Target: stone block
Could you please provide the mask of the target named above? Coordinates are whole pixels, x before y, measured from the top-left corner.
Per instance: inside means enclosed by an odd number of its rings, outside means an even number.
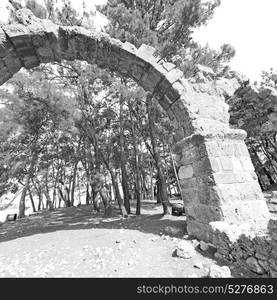
[[[207,141],[206,143],[205,141],[205,146],[207,154],[210,157],[218,157],[222,155],[221,149],[218,147],[218,143],[215,141]]]
[[[277,260],[276,259],[270,258],[268,261],[268,262],[270,269],[275,270],[273,271],[277,272]]]
[[[268,256],[260,253],[256,253],[255,255],[255,259],[256,258],[260,261],[266,261],[268,258]]]
[[[162,65],[165,70],[169,72],[177,67],[176,66],[176,65],[172,63],[167,62],[163,62]]]
[[[190,204],[195,205],[198,203],[201,204],[216,206],[220,205],[221,200],[214,189],[212,187],[204,185],[201,185],[201,182],[194,177],[190,180],[186,180],[186,182],[182,181],[181,185],[183,197],[186,204],[192,203]],[[195,183],[199,181],[199,184]],[[196,180],[191,180],[194,179]]]
[[[146,70],[140,69],[143,70],[144,74],[140,79],[139,81],[140,83],[143,87],[146,90],[153,93],[157,85],[162,79],[162,75],[154,68],[150,68],[150,70]],[[159,98],[162,96],[160,95],[157,97]]]
[[[241,143],[234,143],[235,156],[239,157],[242,156],[249,156],[249,154],[246,144],[243,142],[239,142]]]
[[[178,104],[178,101],[171,105],[171,108],[175,115],[178,122],[182,124],[187,128],[191,127],[190,122],[190,116],[188,112],[185,107],[181,108],[180,107]],[[189,132],[188,133],[189,135]]]
[[[216,173],[213,174],[214,182],[217,184],[226,184],[245,183],[252,183],[254,184],[256,180],[255,176],[256,175],[249,172],[239,172],[233,173],[235,172],[228,172],[226,169],[226,172],[222,172]]]
[[[214,255],[214,258],[219,261],[226,261],[226,257],[222,254],[221,254],[218,252],[217,251]]]
[[[8,52],[12,51],[13,49],[12,45],[9,40],[8,40],[6,35],[4,31],[0,28],[0,58],[2,58],[6,56]]]
[[[214,188],[220,198],[222,203],[225,203],[237,201],[244,201],[259,200],[263,200],[263,196],[259,186],[255,183],[250,184],[248,183],[233,183],[231,184],[217,184]]]
[[[185,189],[190,188],[196,188],[198,183],[197,178],[195,177],[191,177],[193,178],[180,179],[180,182],[181,188],[185,190]]]
[[[21,60],[17,57],[16,53],[12,51],[13,52],[9,52],[3,59],[3,63],[4,62],[9,71],[12,75],[16,73],[21,69],[22,65]]]
[[[31,43],[30,33],[27,27],[21,24],[11,24],[3,26],[2,27],[2,28],[11,41],[14,47],[20,47]]]
[[[195,205],[189,205],[185,206],[187,216],[202,223],[206,223],[207,224],[214,221],[221,221],[223,216],[222,215],[221,208],[216,206],[205,205],[201,204],[197,204]]]
[[[169,108],[171,104],[170,100],[165,94],[163,97],[159,99],[159,103],[166,112]],[[173,112],[175,117],[176,117],[174,112],[175,111],[171,109],[172,113]]]
[[[193,177],[194,172],[193,167],[192,165],[188,165],[184,166],[181,166],[178,173],[180,180],[185,179],[187,179]]]
[[[267,273],[271,270],[270,269],[269,265],[267,261],[258,259],[258,263]]]
[[[248,222],[254,228],[266,229],[269,218],[269,212],[265,201],[261,200],[251,200],[249,201],[235,201],[222,204],[221,206],[223,217],[226,222],[237,224],[243,223],[247,224]]]
[[[216,134],[224,131],[227,130],[229,125],[225,123],[221,122],[217,120],[214,120],[210,118],[206,118],[199,116],[197,118],[197,114],[195,114],[196,116],[195,120],[192,122],[194,123],[195,131],[201,134],[210,133]]]
[[[175,68],[168,72],[168,74],[166,76],[167,80],[172,84],[180,79],[184,76],[184,73],[179,69]]]
[[[195,188],[185,188],[187,189],[182,189],[182,193],[185,206],[188,205],[195,205],[200,202],[199,195],[199,190]]]
[[[265,271],[263,267],[259,264],[257,259],[253,257],[249,257],[246,261],[246,263],[251,271],[252,271],[257,274],[261,275],[265,273]]]
[[[277,232],[277,219],[270,219],[268,225],[268,229],[270,233],[275,232]],[[277,249],[277,242],[276,244],[276,251]],[[274,243],[275,245],[275,242]]]
[[[231,160],[233,166],[233,170],[236,171],[240,172],[244,170],[243,165],[241,162],[241,160],[234,156],[233,157],[232,155]]]
[[[0,71],[0,85],[1,85],[7,81],[12,77],[12,74],[11,74],[6,66],[5,66],[1,68]]]
[[[211,240],[212,232],[210,229],[209,224],[202,223],[197,220],[198,221],[188,218],[187,223],[187,231],[190,236],[195,237],[199,240],[202,240],[208,242]]]
[[[223,157],[227,156],[228,157],[232,157],[233,164],[236,164],[236,167],[239,168],[237,160],[241,158],[241,156],[248,156],[249,158],[249,154],[247,149],[246,147],[247,152],[243,151],[246,149],[239,143],[234,143],[231,139],[230,141],[218,140],[214,139],[216,140],[206,141],[205,144],[207,149],[208,155],[214,157],[219,157],[217,156]]]
[[[198,147],[192,147],[194,146],[190,147],[192,148],[182,149],[182,154],[181,163],[184,164],[192,164],[193,162],[202,158],[200,155],[199,150],[198,152]]]
[[[224,219],[224,221],[209,222],[213,233],[212,242],[218,249],[222,248],[225,245],[230,251],[229,246],[241,239],[243,236],[248,235],[251,230],[251,224],[245,223],[247,222],[242,223],[238,222],[229,222],[228,220]]]
[[[175,113],[173,112],[171,108],[168,108],[166,111],[166,112],[168,116],[171,121],[175,121],[176,119]]]
[[[249,155],[247,156],[241,157],[240,160],[243,170],[248,171],[254,171],[254,167],[251,160]]]
[[[28,69],[32,68],[39,65],[39,61],[36,55],[36,54],[30,35],[30,31],[29,33],[28,27],[25,26],[20,24],[12,24],[3,27],[5,32],[8,36],[12,43],[15,49],[17,54],[21,59],[25,67]]]
[[[223,155],[228,156],[234,156],[235,152],[233,143],[232,141],[228,142],[223,141],[220,146],[221,146],[222,152]]]
[[[187,94],[187,90],[184,85],[183,85],[181,80],[179,80],[177,81],[172,84],[172,88],[180,92],[178,93],[182,95],[182,99],[183,101],[181,102],[188,104],[190,100],[189,98],[188,100]]]
[[[49,20],[44,20],[40,21],[42,22],[45,32],[46,37],[51,50],[52,50],[54,57],[55,61],[59,61],[61,58],[61,50],[59,44],[59,26],[58,26],[54,24]]]
[[[256,259],[257,258],[261,260],[266,260],[271,256],[271,252],[272,248],[270,244],[265,241],[264,242],[260,244],[256,243],[255,244],[254,246],[256,254],[255,252]],[[256,242],[255,240],[254,238],[254,242]]]
[[[157,57],[156,53],[157,53],[156,49],[151,46],[143,44],[142,44],[139,49],[136,50],[136,54],[144,60],[149,62],[154,65],[157,64],[158,57]]]
[[[223,267],[216,265],[212,265],[211,267],[210,265],[208,276],[210,278],[228,278],[232,277],[231,274],[231,272],[228,266],[221,266]]]
[[[175,144],[179,141],[184,138],[185,134],[185,132],[183,126],[180,126],[179,122],[175,119],[171,120],[175,123],[174,125],[174,129],[175,131],[173,137],[173,143]],[[179,157],[178,161],[177,159],[175,160],[180,162],[181,158],[180,154]],[[177,126],[176,124],[177,122]]]
[[[177,256],[185,259],[189,259],[196,255],[196,253],[195,249],[191,244],[189,241],[183,240],[179,242],[176,249],[176,254]]]
[[[54,59],[54,55],[51,49],[51,48],[44,47],[40,47],[36,49],[36,51],[38,55],[38,57],[41,63],[45,63],[52,62]]]
[[[229,115],[227,111],[225,111],[224,107],[220,106],[204,104],[202,105],[199,103],[197,103],[194,110],[200,117],[212,119],[223,123],[229,124]]]
[[[125,41],[122,45],[122,49],[123,49],[129,52],[133,53],[137,53],[138,50],[137,49],[135,46],[135,45],[132,44],[127,41]],[[144,43],[141,47],[142,49],[144,45],[145,46]]]
[[[56,40],[51,39],[51,34],[40,24],[33,24],[29,26],[31,34],[31,41],[37,56],[40,62],[44,63],[51,62],[55,59],[54,53],[52,49],[52,47],[54,47],[58,48],[58,45],[55,46],[52,44],[57,43],[57,38],[56,36]]]
[[[269,272],[270,276],[270,277],[275,278],[277,278],[277,271],[275,271],[272,269],[271,268]]]
[[[171,103],[175,103],[178,102],[177,107],[178,105],[180,109],[186,109],[186,108],[183,103],[182,101],[176,101],[182,96],[181,91],[176,89],[171,86],[165,93],[166,96],[170,99]]]
[[[226,157],[224,156],[220,158],[221,165],[223,170],[226,171],[231,171],[235,168],[233,168],[233,163],[231,158],[230,157]]]
[[[155,94],[156,92],[159,96],[157,97],[162,97],[167,91],[167,90],[171,88],[172,84],[170,83],[166,77],[165,76],[163,80],[162,80],[157,84]]]

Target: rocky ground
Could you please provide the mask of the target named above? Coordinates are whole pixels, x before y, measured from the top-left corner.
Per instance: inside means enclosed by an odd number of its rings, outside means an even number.
[[[207,277],[210,270],[216,268],[218,264],[209,250],[201,251],[197,241],[188,239],[185,230],[185,216],[163,216],[161,207],[150,201],[143,201],[142,216],[131,215],[128,219],[121,219],[116,210],[111,218],[103,218],[102,214],[93,212],[91,206],[84,206],[57,209],[53,212],[43,211],[37,214],[13,222],[3,223],[0,227],[0,277]],[[251,277],[254,276],[232,266],[229,266],[233,277]],[[182,240],[186,249],[194,251],[185,258],[176,251]]]

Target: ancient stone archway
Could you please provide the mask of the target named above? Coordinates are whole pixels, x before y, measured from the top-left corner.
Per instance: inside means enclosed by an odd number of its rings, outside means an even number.
[[[101,67],[116,71],[132,78],[147,91],[153,93],[176,126],[176,141],[175,150],[179,166],[179,175],[187,214],[188,232],[200,239],[210,240],[211,222],[223,221],[229,224],[246,225],[250,228],[266,228],[269,217],[269,213],[261,192],[247,148],[244,142],[246,135],[245,131],[230,129],[229,123],[228,105],[224,102],[224,98],[216,83],[191,83],[183,77],[183,73],[172,64],[159,61],[154,55],[154,49],[143,44],[139,49],[128,43],[122,43],[104,34],[91,32],[79,27],[68,27],[55,25],[50,20],[41,20],[35,17],[29,10],[24,9],[17,12],[18,23],[0,27],[0,85],[5,82],[23,67],[29,69],[37,66],[41,63],[58,61],[62,59],[71,61],[77,59],[96,64]]]

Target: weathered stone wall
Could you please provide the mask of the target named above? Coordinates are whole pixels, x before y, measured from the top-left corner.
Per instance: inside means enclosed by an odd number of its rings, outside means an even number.
[[[276,217],[273,217],[268,224],[268,229],[258,232],[253,232],[246,226],[231,225],[224,222],[215,222],[211,223],[213,233],[211,237],[212,244],[217,248],[217,252],[215,254],[215,259],[236,263],[238,266],[246,268],[255,274],[271,277],[277,277],[277,221]]]
[[[177,144],[176,151],[180,153],[180,162],[181,166],[179,172],[180,182],[181,186],[184,191],[184,198],[188,220],[188,225],[187,230],[191,234],[206,241],[210,240],[210,222],[223,220],[231,224],[250,223],[253,230],[266,228],[269,215],[267,206],[259,187],[255,173],[244,141],[245,133],[238,130],[215,136],[211,136],[195,135],[191,138],[184,139]]]
[[[225,222],[230,225],[235,224],[249,227],[254,232],[265,229],[269,219],[269,213],[261,192],[244,140],[246,136],[245,131],[230,129],[228,107],[223,96],[231,95],[239,85],[236,81],[229,81],[225,79],[209,81],[201,80],[197,82],[186,79],[181,71],[174,65],[161,60],[155,56],[155,49],[144,44],[137,50],[133,45],[113,39],[105,34],[88,31],[80,27],[68,27],[55,25],[51,21],[38,19],[29,11],[24,9],[17,12],[18,23],[0,27],[0,84],[4,83],[23,67],[29,69],[37,66],[42,63],[64,60],[71,61],[77,59],[96,64],[100,67],[116,71],[133,79],[147,91],[153,94],[165,110],[175,126],[175,151],[178,163],[180,179],[187,217],[188,233],[206,241],[211,241],[215,235],[210,222]]]

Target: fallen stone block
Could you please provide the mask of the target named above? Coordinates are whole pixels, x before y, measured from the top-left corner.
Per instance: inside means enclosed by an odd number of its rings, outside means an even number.
[[[265,272],[264,268],[259,265],[261,264],[259,264],[257,259],[253,257],[249,257],[246,261],[246,263],[251,271],[252,271],[257,274],[261,275],[265,273]]]
[[[205,241],[200,241],[199,246],[200,250],[204,251],[205,252],[210,252],[215,253],[217,249],[213,244],[204,242]]]
[[[176,253],[177,256],[186,259],[188,259],[192,257],[196,254],[195,248],[192,246],[190,242],[186,241],[180,241],[177,246]]]
[[[208,277],[211,278],[231,278],[231,272],[228,266],[223,266],[221,267],[217,265],[211,265],[209,269]]]

